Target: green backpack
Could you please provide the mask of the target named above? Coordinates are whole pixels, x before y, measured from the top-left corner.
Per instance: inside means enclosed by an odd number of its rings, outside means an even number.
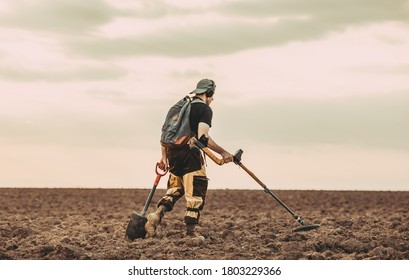
[[[191,109],[191,104],[200,102],[205,103],[200,98],[192,100],[188,95],[170,108],[165,119],[162,129],[161,139],[160,141],[162,145],[168,148],[180,148],[187,144],[190,139],[196,134],[191,131],[189,118]]]

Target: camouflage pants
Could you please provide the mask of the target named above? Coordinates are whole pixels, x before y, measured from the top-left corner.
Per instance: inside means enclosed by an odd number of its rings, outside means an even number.
[[[186,211],[184,220],[186,224],[196,224],[199,222],[200,212],[204,207],[208,184],[208,180],[206,176],[206,172],[203,158],[199,149],[195,147],[188,147],[177,150],[168,150],[167,152],[170,168],[170,173],[167,185],[167,191],[164,197],[162,197],[158,203],[158,207],[162,205],[166,206],[167,210],[171,211],[178,200],[184,195],[186,200]]]

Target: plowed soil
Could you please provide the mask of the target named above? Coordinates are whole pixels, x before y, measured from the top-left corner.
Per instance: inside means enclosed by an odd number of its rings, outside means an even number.
[[[309,232],[293,233],[293,229],[299,226],[293,217],[269,195],[260,190],[209,190],[198,230],[206,238],[204,242],[184,237],[184,197],[179,201],[173,211],[167,214],[158,230],[158,237],[153,239],[138,239],[132,242],[126,241],[124,237],[130,214],[134,211],[141,211],[150,190],[143,189],[13,189],[0,189],[0,259],[163,259],[250,259],[336,259],[409,259],[409,192],[316,191],[273,191],[277,196],[308,222],[321,224],[320,228]],[[158,189],[149,211],[153,211],[155,202],[164,194],[164,189]]]

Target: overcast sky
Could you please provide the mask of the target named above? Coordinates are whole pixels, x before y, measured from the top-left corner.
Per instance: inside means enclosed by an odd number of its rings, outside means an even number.
[[[214,116],[211,136],[222,146],[233,153],[240,147],[244,150],[243,163],[271,188],[286,189],[336,189],[409,190],[409,0],[208,0],[204,1],[176,0],[2,0],[0,8],[0,187],[150,187],[155,177],[154,167],[160,156],[160,129],[168,108],[193,89],[201,78],[212,78],[218,84],[213,105]],[[258,184],[234,164],[218,167],[208,160],[208,174],[211,188],[258,188]]]

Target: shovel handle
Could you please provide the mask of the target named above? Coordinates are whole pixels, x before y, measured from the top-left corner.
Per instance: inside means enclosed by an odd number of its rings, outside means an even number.
[[[145,215],[151,202],[153,196],[155,192],[157,185],[158,185],[161,178],[163,176],[168,172],[168,169],[165,169],[165,171],[159,171],[161,170],[159,167],[160,163],[157,163],[155,169],[155,171],[157,175],[154,182],[153,186],[150,192],[141,214],[142,217],[145,217]]]
[[[156,165],[155,170],[156,174],[162,176],[166,175],[167,171],[168,173],[168,169],[166,166],[166,168],[163,172],[162,168],[161,170],[159,166],[161,165],[160,164],[159,161]],[[162,169],[162,173],[161,171]]]
[[[167,168],[163,171],[161,171],[160,167],[159,169],[160,164],[159,162],[156,164],[155,171],[157,175],[156,178],[154,182],[154,186],[157,186],[161,177],[167,174],[168,170],[168,168]]]

